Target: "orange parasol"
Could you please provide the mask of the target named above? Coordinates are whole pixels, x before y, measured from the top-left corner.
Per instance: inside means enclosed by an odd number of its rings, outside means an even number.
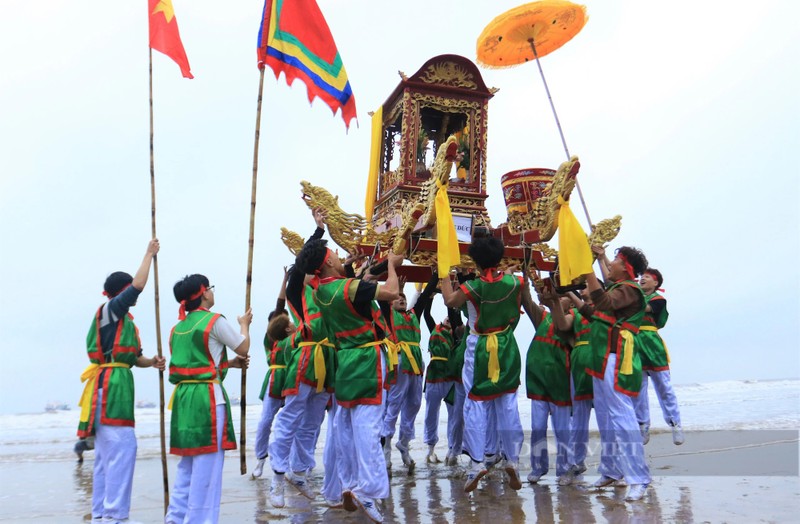
[[[478,38],[477,47],[477,61],[485,67],[509,67],[533,60],[537,56],[542,57],[559,48],[574,37],[584,26],[588,18],[585,7],[565,0],[544,0],[523,5],[512,9],[500,15],[489,23]]]
[[[573,38],[584,26],[587,20],[586,7],[564,0],[543,0],[516,7],[498,16],[488,24],[479,37],[477,43],[477,62],[485,67],[496,68],[511,67],[535,59],[554,115],[564,149],[568,160],[570,156],[561,126],[539,59],[557,49]],[[580,186],[576,179],[576,186],[588,222],[592,225]]]

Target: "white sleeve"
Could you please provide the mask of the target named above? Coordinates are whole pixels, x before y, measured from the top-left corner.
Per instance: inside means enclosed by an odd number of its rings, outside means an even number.
[[[218,341],[223,345],[234,351],[245,339],[245,336],[240,333],[226,318],[220,316],[214,324],[210,333],[210,336]]]

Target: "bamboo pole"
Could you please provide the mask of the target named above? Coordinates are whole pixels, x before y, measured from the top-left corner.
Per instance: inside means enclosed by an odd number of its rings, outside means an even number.
[[[260,133],[260,127],[265,68],[261,66],[259,85],[254,144],[252,180],[251,193],[249,240],[248,241],[248,257],[246,283],[245,311],[249,310],[251,303],[252,271],[254,248],[255,211],[256,207],[258,160]],[[246,441],[246,381],[247,375],[245,366],[242,369],[240,406],[241,414],[240,437],[240,474],[244,476],[247,472],[245,445]]]
[[[152,238],[157,238],[156,231],[156,204],[154,158],[153,85],[152,48],[149,48],[149,104],[150,126],[150,170],[151,192],[151,226]],[[169,490],[165,435],[165,398],[164,371],[159,369],[160,427],[160,436],[162,471],[163,475],[164,510],[165,516],[169,505]],[[162,357],[162,347],[160,317],[159,294],[158,259],[156,254],[153,258],[155,311],[155,325],[158,357]]]
[[[530,38],[528,41],[532,49],[546,92],[557,126],[567,159],[568,161],[570,159],[570,155],[559,119],[543,72],[533,38]],[[590,228],[591,228],[593,224],[590,218],[588,211],[579,182],[576,177],[575,181],[581,203]]]

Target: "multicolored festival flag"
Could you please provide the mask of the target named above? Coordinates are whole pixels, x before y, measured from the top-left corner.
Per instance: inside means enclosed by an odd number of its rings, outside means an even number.
[[[347,129],[356,114],[355,100],[340,56],[328,26],[315,0],[265,0],[262,21],[258,36],[258,66],[261,70],[266,66],[272,68],[277,80],[283,71],[290,86],[298,78],[305,83],[310,104],[318,96],[332,109],[334,116],[339,108]]]
[[[177,22],[171,0],[148,0],[149,6],[149,41],[150,47],[168,56],[179,65],[183,77],[190,79],[194,78],[190,71],[189,62],[180,37]]]

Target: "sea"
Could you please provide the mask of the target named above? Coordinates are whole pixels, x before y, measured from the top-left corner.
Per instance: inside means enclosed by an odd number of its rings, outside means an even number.
[[[779,380],[734,380],[704,383],[676,385],[675,390],[680,408],[683,427],[687,431],[735,430],[800,430],[800,379]],[[0,463],[36,461],[62,461],[75,459],[73,448],[77,440],[76,434],[79,412],[77,408],[47,412],[0,415]],[[160,453],[159,407],[135,409],[138,458],[158,457]],[[656,396],[651,386],[649,393],[651,409],[652,432],[668,431],[668,426],[663,420]],[[247,406],[247,443],[254,443],[256,426],[262,408],[256,398],[256,403]],[[519,391],[519,405],[523,428],[530,428],[530,404],[522,387]],[[421,437],[425,406],[424,401],[417,420],[417,436]],[[240,410],[238,406],[232,410],[235,428],[238,434],[240,426]],[[445,435],[446,411],[441,410],[440,435]],[[597,430],[596,423],[592,416],[590,430]],[[168,414],[165,428],[169,431]]]

